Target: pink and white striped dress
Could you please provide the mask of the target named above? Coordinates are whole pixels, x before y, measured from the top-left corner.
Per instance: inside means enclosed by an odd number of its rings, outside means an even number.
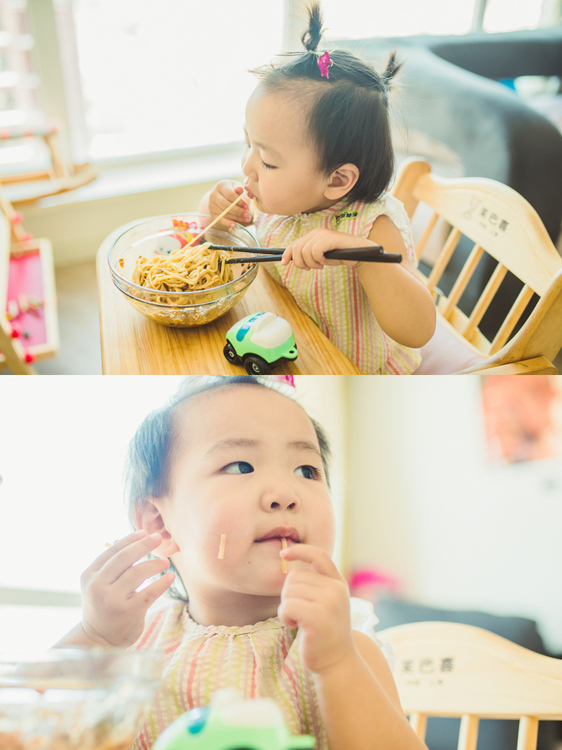
[[[355,270],[345,266],[327,266],[322,269],[306,271],[297,268],[292,264],[287,266],[272,263],[264,265],[276,281],[289,290],[300,308],[312,318],[326,336],[365,374],[412,374],[422,362],[419,350],[404,346],[394,341],[382,330],[375,317]],[[324,210],[313,213],[288,216],[269,215],[258,212],[255,224],[260,244],[267,247],[284,247],[316,228],[326,228],[364,237],[368,236],[376,218],[381,215],[387,215],[399,230],[407,250],[408,258],[413,267],[417,266],[409,220],[402,203],[386,192],[374,203],[355,202],[350,204],[342,201]]]
[[[203,626],[192,621],[184,602],[163,597],[149,611],[143,635],[131,648],[163,651],[164,665],[161,683],[144,724],[133,746],[134,750],[149,750],[157,737],[171,722],[190,709],[208,704],[214,691],[226,687],[235,687],[245,698],[268,697],[276,701],[282,711],[289,730],[294,734],[309,734],[315,737],[317,750],[329,750],[311,672],[301,665],[298,648],[298,630],[287,627],[277,617],[243,627]],[[378,621],[369,602],[351,597],[352,627],[369,635],[382,649],[389,662],[393,658],[387,644],[381,643],[374,634],[374,626]]]

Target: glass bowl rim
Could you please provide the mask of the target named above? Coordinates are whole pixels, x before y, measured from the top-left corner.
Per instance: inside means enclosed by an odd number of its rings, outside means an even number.
[[[118,272],[112,263],[111,255],[114,248],[117,243],[124,235],[142,225],[158,219],[189,215],[196,216],[202,216],[211,218],[209,214],[203,214],[196,212],[187,212],[183,214],[179,213],[154,216],[148,219],[142,219],[139,222],[123,232],[112,242],[107,255],[107,259],[111,274],[117,277],[126,284],[129,285],[143,293],[149,292],[160,295],[167,294],[171,296],[181,296],[202,295],[212,290],[218,290],[236,282],[243,278],[253,270],[257,263],[251,263],[249,268],[238,277],[218,286],[209,288],[190,291],[168,292],[153,289],[139,285],[132,281],[127,279]],[[184,305],[172,305],[168,303],[163,303],[153,302],[128,294],[129,297],[138,301],[160,306],[166,309],[173,309],[193,306],[199,304],[208,304],[194,302]],[[241,229],[249,234],[247,228],[237,223],[235,227]],[[124,290],[119,287],[120,291],[126,294]],[[214,300],[211,302],[216,302],[221,300]]]
[[[13,664],[18,664],[29,667],[34,664],[43,665],[66,661],[70,663],[84,663],[92,661],[102,661],[110,657],[116,657],[133,662],[143,660],[148,663],[152,661],[157,662],[161,660],[163,654],[159,651],[135,650],[114,646],[97,646],[92,648],[76,646],[77,647],[51,648],[45,651],[13,652],[0,652],[0,671],[4,665]]]

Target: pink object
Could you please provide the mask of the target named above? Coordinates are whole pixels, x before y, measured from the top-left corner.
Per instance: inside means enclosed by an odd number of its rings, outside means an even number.
[[[327,51],[318,57],[318,65],[320,69],[322,77],[329,79],[329,68],[332,64],[329,52]]]
[[[17,211],[14,211],[11,216],[11,219],[10,219],[13,224],[21,224],[23,220],[23,216],[21,212]]]
[[[19,338],[19,332],[16,328],[12,327],[11,332],[11,337],[14,338]]]
[[[368,600],[375,604],[379,597],[381,591],[388,591],[395,595],[399,594],[400,584],[397,578],[383,571],[372,568],[365,567],[356,569],[350,574],[349,581],[350,592],[352,596]]]
[[[31,363],[35,360],[34,355],[28,352],[26,352],[25,356],[25,360],[27,363]]]
[[[33,239],[33,235],[31,233],[27,232],[25,232],[21,237],[21,241],[28,241]]]
[[[277,376],[273,376],[274,380],[278,381],[279,382],[285,383],[293,387],[296,387],[294,380],[294,376],[292,375],[279,375]]]
[[[8,292],[7,299],[12,300],[17,300],[20,294],[25,294],[28,298],[33,297],[40,301],[44,299],[44,293],[40,252],[33,252],[17,257],[10,258],[8,282]],[[34,311],[30,309],[26,312],[19,312],[17,329],[20,331],[25,330],[29,335],[26,341],[26,347],[47,343],[47,333],[44,312],[41,308]]]

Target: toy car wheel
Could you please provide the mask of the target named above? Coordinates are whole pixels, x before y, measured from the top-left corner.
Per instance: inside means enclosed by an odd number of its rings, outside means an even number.
[[[249,374],[258,375],[267,375],[271,373],[271,367],[265,360],[257,355],[248,355],[244,361],[245,369]]]
[[[226,359],[233,364],[237,364],[241,361],[232,345],[228,342],[223,349],[223,353]]]

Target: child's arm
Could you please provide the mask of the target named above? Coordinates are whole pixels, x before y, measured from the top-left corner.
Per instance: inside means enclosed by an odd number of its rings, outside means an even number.
[[[219,215],[243,192],[244,188],[239,182],[232,180],[222,180],[210,191],[207,192],[202,198],[199,205],[199,212],[205,214],[209,214],[212,219]],[[249,210],[249,202],[241,200],[237,205],[233,207],[225,217],[217,223],[229,227],[233,227],[238,223],[247,226],[253,223],[253,219]]]
[[[146,531],[142,530],[133,533],[118,541],[98,557],[84,572],[81,577],[83,608],[83,621],[63,637],[54,647],[83,646],[87,647],[102,646],[114,646],[127,647],[133,644],[142,634],[146,612],[153,602],[168,589],[174,579],[173,573],[167,573],[140,591],[136,591],[144,581],[169,567],[169,559],[161,558],[138,562],[147,554],[155,550],[163,541],[159,534],[147,535]]]
[[[326,728],[329,750],[427,750],[425,745],[414,733],[402,710],[392,675],[384,657],[374,642],[366,636],[351,631],[349,597],[346,583],[325,551],[305,544],[292,545],[279,553],[287,560],[301,560],[310,564],[309,571],[289,571],[283,588],[279,616],[289,627],[299,627],[299,649],[304,665],[313,672],[321,711]]]
[[[383,331],[395,341],[405,346],[417,348],[428,342],[435,330],[436,316],[435,304],[428,290],[416,276],[407,258],[406,249],[399,231],[387,216],[382,215],[376,219],[367,240],[363,237],[326,229],[316,229],[292,243],[287,248],[283,257],[283,265],[291,260],[301,269],[321,268],[325,265],[343,264],[357,267],[357,274],[376,318]],[[402,263],[360,263],[356,261],[339,261],[324,259],[324,253],[331,249],[348,248],[367,246],[372,243],[381,246],[389,253],[401,253],[403,258]]]

